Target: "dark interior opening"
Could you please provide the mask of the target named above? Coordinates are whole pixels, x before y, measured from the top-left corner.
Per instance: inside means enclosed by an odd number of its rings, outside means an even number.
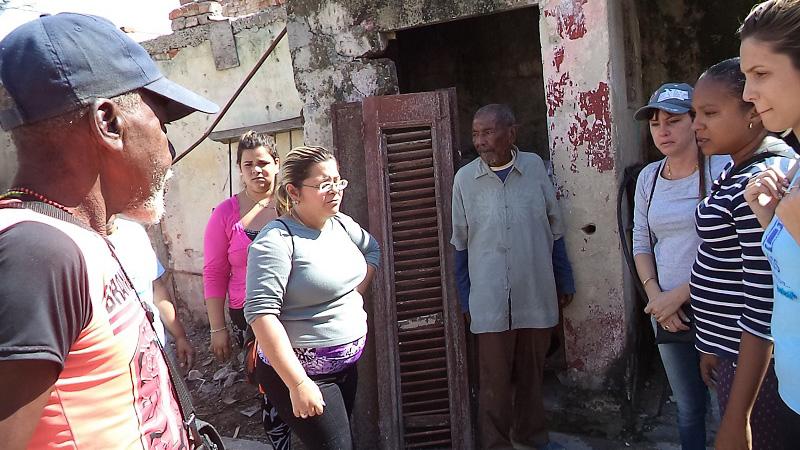
[[[539,8],[531,7],[396,32],[396,39],[391,41],[386,55],[396,63],[400,93],[424,92],[452,87],[456,87],[458,100],[459,147],[464,163],[477,157],[471,142],[471,124],[474,113],[479,107],[489,103],[506,103],[514,110],[518,124],[517,145],[521,150],[534,152],[549,160],[545,99],[539,30]]]

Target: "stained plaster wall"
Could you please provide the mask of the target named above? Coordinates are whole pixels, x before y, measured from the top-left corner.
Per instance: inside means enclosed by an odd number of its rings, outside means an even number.
[[[234,193],[241,188],[238,170],[234,161],[229,161],[228,145],[206,140],[173,168],[175,173],[166,196],[167,213],[160,225],[161,236],[167,247],[168,267],[172,268],[178,297],[188,306],[195,320],[206,321],[202,285],[203,251],[203,232],[212,208],[229,196],[231,185]],[[183,31],[145,43],[163,73],[169,78],[206,96],[222,107],[286,23],[281,10],[234,23],[235,40],[240,62],[239,67],[220,71],[216,69],[210,43],[206,40],[207,32],[200,27]],[[283,39],[231,108],[215,130],[223,130],[278,121],[299,116],[302,105],[294,83],[287,39]],[[215,117],[202,114],[195,114],[168,126],[168,136],[179,151],[186,148],[202,135]],[[232,158],[236,158],[234,144]]]
[[[548,110],[550,147],[561,204],[567,223],[567,247],[574,266],[578,295],[566,312],[564,321],[570,379],[583,387],[597,387],[620,380],[620,372],[615,372],[626,345],[627,306],[623,267],[614,212],[618,176],[626,163],[639,157],[638,147],[628,137],[635,132],[627,99],[628,92],[622,26],[622,13],[618,2],[550,0],[541,4],[542,18],[540,25]]]

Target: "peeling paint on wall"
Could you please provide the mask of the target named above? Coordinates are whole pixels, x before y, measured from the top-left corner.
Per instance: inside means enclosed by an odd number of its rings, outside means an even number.
[[[600,82],[597,89],[578,93],[578,102],[579,110],[575,115],[575,121],[570,125],[568,136],[572,149],[573,162],[576,161],[578,149],[585,146],[588,165],[594,168],[600,173],[614,169],[614,159],[611,147],[611,139],[612,135],[610,105],[609,100],[610,90],[608,84],[604,82]]]
[[[559,36],[563,39],[577,40],[583,37],[587,33],[586,20],[583,9],[588,0],[562,0],[551,9],[545,9],[543,14],[547,17],[554,17],[557,21],[557,29]]]
[[[562,63],[563,63],[565,54],[564,53],[564,47],[557,47],[554,51],[554,53],[553,64],[556,69],[556,72],[560,72],[560,68]]]
[[[564,101],[565,91],[567,85],[573,86],[571,81],[570,81],[568,73],[562,73],[559,80],[548,80],[546,90],[546,99],[548,110],[548,116],[553,117],[555,116],[556,109],[562,106]]]

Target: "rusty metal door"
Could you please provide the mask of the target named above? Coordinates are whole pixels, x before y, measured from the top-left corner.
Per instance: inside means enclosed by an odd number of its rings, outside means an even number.
[[[451,197],[454,172],[453,161],[455,136],[454,91],[431,92],[366,98],[363,103],[363,135],[366,169],[369,228],[381,245],[383,261],[374,285],[374,333],[377,358],[379,430],[384,448],[445,448],[470,449],[474,447],[470,413],[463,320],[458,307],[453,272],[452,249],[449,243],[451,232]]]

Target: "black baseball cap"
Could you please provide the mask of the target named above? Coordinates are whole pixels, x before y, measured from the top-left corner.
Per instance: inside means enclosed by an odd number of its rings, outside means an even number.
[[[648,120],[653,109],[659,109],[674,114],[684,114],[691,111],[691,104],[693,89],[691,86],[685,83],[666,83],[657,89],[650,98],[648,104],[638,109],[634,115],[635,120]]]
[[[72,13],[61,13],[54,15],[47,15],[21,25],[6,36],[0,44],[0,125],[6,130],[52,118],[87,105],[97,98],[109,98],[139,89],[143,89],[167,99],[165,121],[170,122],[197,111],[213,114],[220,109],[215,103],[167,79],[159,70],[145,49],[106,19],[95,16]]]

